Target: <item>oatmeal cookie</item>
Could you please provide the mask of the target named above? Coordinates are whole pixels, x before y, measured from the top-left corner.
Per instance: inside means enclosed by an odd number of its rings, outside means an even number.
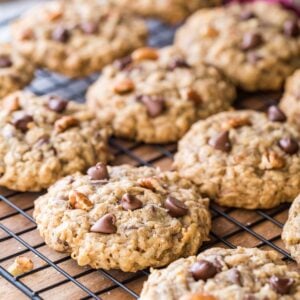
[[[300,299],[300,278],[299,271],[294,271],[285,264],[280,258],[279,254],[274,251],[264,251],[257,248],[245,248],[239,247],[235,249],[212,248],[196,256],[192,256],[186,259],[182,258],[174,262],[164,269],[160,270],[153,270],[148,280],[144,285],[140,300],[231,300],[263,300],[267,299],[278,300],[295,300]]]
[[[251,91],[262,90],[277,90],[281,88],[284,81],[296,68],[300,67],[300,32],[299,21],[296,15],[278,5],[260,1],[248,4],[232,4],[224,7],[200,10],[190,17],[185,25],[178,31],[175,44],[179,47],[188,55],[191,62],[196,63],[203,60],[219,68],[243,89]]]
[[[300,263],[300,195],[298,195],[298,196],[294,201],[289,211],[289,217],[283,229],[282,238],[287,248],[298,263]]]
[[[58,251],[70,253],[72,257],[82,266],[89,265],[93,268],[116,269],[132,272],[152,266],[156,267],[163,266],[180,257],[185,257],[196,253],[203,241],[207,240],[210,227],[210,215],[208,209],[208,199],[201,198],[196,187],[190,181],[180,178],[177,172],[161,172],[156,169],[148,167],[134,167],[126,165],[111,167],[99,163],[87,171],[87,175],[76,174],[62,179],[49,189],[47,194],[36,200],[34,214],[40,233],[50,247]]]
[[[53,71],[59,72],[71,77],[78,77],[88,75],[94,72],[102,70],[103,66],[141,46],[144,44],[147,36],[147,30],[143,21],[124,12],[114,7],[107,2],[74,0],[64,0],[60,1],[53,1],[46,3],[34,8],[14,23],[12,30],[14,41],[14,45],[18,51],[31,61],[35,62],[38,66],[47,68]]]
[[[22,191],[38,191],[48,187],[59,178],[78,171],[82,171],[99,161],[106,162],[109,156],[107,147],[108,131],[95,120],[94,115],[86,109],[84,105],[73,102],[68,102],[55,96],[38,97],[28,92],[16,92],[4,98],[0,105],[0,185],[12,189]]]
[[[175,156],[175,166],[179,171],[181,175],[191,180],[199,186],[202,193],[206,194],[221,205],[251,209],[276,207],[279,203],[292,201],[300,191],[300,153],[299,148],[300,134],[297,128],[286,122],[286,115],[276,106],[271,106],[266,114],[253,111],[242,111],[224,112],[210,117],[193,125],[191,129],[180,142],[178,152]]]
[[[34,75],[34,66],[27,60],[15,52],[10,44],[1,44],[0,47],[0,98],[1,98],[13,92],[22,88],[28,84],[32,79]]]
[[[132,139],[149,143],[163,143],[177,141],[189,128],[196,120],[205,118],[212,114],[229,109],[232,102],[235,97],[235,87],[214,67],[203,64],[192,67],[187,62],[179,50],[173,47],[168,47],[160,50],[152,48],[140,48],[133,52],[131,56],[126,57],[105,68],[103,74],[89,90],[87,94],[88,105],[92,111],[95,111],[100,120],[111,125],[116,136]]]

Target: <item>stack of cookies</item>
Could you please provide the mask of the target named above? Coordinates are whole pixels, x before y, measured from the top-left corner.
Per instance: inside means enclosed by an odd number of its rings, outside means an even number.
[[[300,22],[296,15],[278,5],[261,2],[213,7],[222,2],[217,0],[187,1],[138,1],[56,0],[42,5],[27,13],[12,25],[12,43],[0,47],[0,186],[19,191],[48,191],[36,200],[34,214],[40,234],[51,248],[68,254],[82,266],[135,272],[146,268],[166,267],[152,272],[142,291],[141,299],[200,300],[232,299],[237,300],[300,299],[300,274],[283,262],[275,252],[241,247],[234,249],[211,248],[195,256],[203,242],[208,240],[211,227],[210,200],[222,206],[249,209],[268,209],[294,200],[282,237],[295,260],[300,261],[300,136]],[[111,136],[150,144],[178,142],[172,171],[162,171],[153,167],[115,166],[107,143]],[[33,78],[35,68],[44,68],[75,78],[102,71],[100,77],[86,92],[86,104],[80,104],[52,95],[38,96],[22,90]],[[138,15],[156,17],[172,23],[181,21],[195,11],[177,31],[173,45],[159,49],[146,47],[147,25]],[[271,105],[267,111],[235,110],[233,104],[239,92],[279,91],[286,87],[279,105]]]

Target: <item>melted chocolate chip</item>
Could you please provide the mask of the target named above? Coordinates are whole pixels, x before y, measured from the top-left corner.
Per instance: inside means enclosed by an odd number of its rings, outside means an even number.
[[[117,229],[117,228],[115,225],[116,219],[115,215],[111,214],[106,214],[100,218],[91,228],[90,231],[93,232],[110,234],[111,233],[116,233]]]
[[[13,124],[16,128],[20,130],[24,133],[28,130],[28,124],[34,121],[32,116],[27,114],[23,114],[25,115],[18,116],[18,117],[14,119]]]
[[[135,210],[140,208],[144,205],[143,204],[136,196],[127,193],[125,194],[124,194],[120,202],[120,203],[125,210]]]
[[[108,170],[106,165],[102,163],[97,163],[95,166],[91,167],[87,170],[87,174],[91,180],[102,180],[109,179],[109,175]]]
[[[166,199],[164,207],[168,210],[168,213],[173,217],[181,217],[187,214],[188,212],[188,207],[181,201],[171,196],[170,196]]]
[[[240,20],[245,21],[250,19],[255,18],[255,16],[254,12],[247,10],[245,10],[241,12],[240,16]]]
[[[64,111],[66,108],[68,104],[68,102],[58,97],[55,97],[51,96],[48,102],[48,108],[53,111],[60,113]]]
[[[289,294],[290,289],[294,282],[294,280],[290,278],[280,278],[276,276],[273,275],[270,279],[270,284],[273,289],[278,293],[283,294],[281,295]]]
[[[240,285],[241,285],[241,275],[239,271],[235,268],[231,268],[233,269],[230,269],[227,273],[228,280],[235,284]]]
[[[216,136],[216,137],[211,138],[208,143],[209,143],[209,145],[218,150],[220,150],[224,152],[229,152],[231,149],[231,145],[229,137],[229,131],[224,131]]]
[[[217,275],[217,270],[215,266],[210,262],[205,260],[199,260],[191,266],[190,271],[192,274],[192,275],[196,281],[201,280],[206,280],[213,277],[216,273]]]
[[[277,106],[273,105],[269,107],[268,112],[268,118],[270,121],[277,122],[285,122],[287,118],[286,117],[285,115]]]
[[[241,45],[241,49],[246,51],[252,49],[253,49],[259,46],[263,43],[263,39],[261,35],[257,33],[247,32],[243,37],[242,43]]]
[[[283,139],[279,140],[279,145],[282,150],[288,154],[294,154],[298,152],[299,148],[298,142],[291,138],[281,138]]]
[[[98,22],[85,22],[81,24],[80,27],[83,32],[87,34],[94,34],[98,32],[99,24]]]
[[[177,68],[190,68],[190,66],[184,59],[180,58],[175,58],[173,61],[172,60],[168,66],[168,70],[172,70],[171,71]]]
[[[69,40],[70,36],[70,33],[66,28],[62,27],[57,27],[52,33],[52,39],[58,42],[65,43]]]
[[[9,56],[0,56],[0,68],[7,68],[12,66],[13,65],[12,61]]]
[[[165,107],[165,99],[161,97],[156,96],[152,96],[142,95],[137,97],[137,100],[143,103],[145,106],[150,117],[154,118],[158,116],[164,111]]]
[[[131,56],[128,56],[124,57],[115,61],[114,63],[115,67],[119,69],[119,70],[123,70],[127,68],[132,62],[132,58]]]
[[[284,34],[289,37],[295,37],[299,36],[300,30],[297,20],[288,20],[284,22],[283,28]]]

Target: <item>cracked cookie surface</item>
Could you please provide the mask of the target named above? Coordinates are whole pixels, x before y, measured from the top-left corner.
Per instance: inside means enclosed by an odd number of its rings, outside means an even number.
[[[290,269],[281,259],[278,253],[274,251],[264,251],[257,248],[245,248],[239,247],[235,249],[212,248],[201,253],[197,256],[192,256],[186,259],[182,258],[174,262],[164,269],[158,270],[153,270],[141,293],[141,300],[229,300],[251,299],[262,300],[268,299],[273,300],[295,300],[300,298],[300,278],[299,271]]]
[[[175,166],[179,171],[181,175],[191,180],[199,186],[200,190],[221,205],[246,208],[250,209],[275,207],[283,202],[291,202],[299,194],[300,180],[300,153],[299,149],[300,135],[297,128],[286,122],[286,117],[278,107],[272,105],[267,114],[251,111],[239,111],[219,113],[195,124],[179,143],[179,148],[175,158]]]
[[[158,50],[153,48],[141,48],[134,51],[132,55],[116,62],[112,65],[105,68],[103,74],[98,80],[88,91],[87,95],[88,105],[102,121],[111,125],[116,136],[132,139],[149,143],[164,143],[176,141],[183,135],[196,120],[205,118],[212,114],[229,109],[235,97],[235,88],[224,76],[213,67],[203,64],[193,67],[187,64],[183,55],[175,47],[169,47]]]
[[[300,67],[300,33],[299,20],[293,12],[287,11],[279,5],[259,1],[249,4],[234,4],[219,8],[201,10],[190,17],[184,26],[178,30],[175,44],[185,52],[193,64],[203,60],[219,68],[240,87],[248,91],[265,90],[279,90],[282,86],[286,77],[290,75],[295,69]]]
[[[197,189],[190,181],[180,178],[177,172],[161,172],[156,169],[148,167],[134,167],[127,165],[112,167],[107,167],[103,164],[98,164],[88,170],[87,175],[77,174],[64,178],[48,189],[48,193],[36,200],[34,214],[40,233],[50,247],[58,251],[67,252],[82,266],[89,265],[93,268],[118,269],[128,272],[132,272],[149,267],[156,267],[163,266],[180,257],[185,257],[196,253],[203,241],[207,240],[210,227],[210,215],[208,209],[209,199],[201,198]]]
[[[287,221],[284,226],[282,234],[282,238],[284,242],[286,247],[290,252],[294,259],[299,263],[300,263],[300,197],[298,194],[298,196],[294,201],[289,211],[289,216]]]
[[[216,6],[221,4],[221,0],[188,0],[190,1],[182,0],[134,0],[136,1],[128,0],[114,0],[114,4],[125,7],[128,10],[146,17],[155,17],[171,23],[176,23],[181,21],[193,12],[199,9],[206,7]]]
[[[34,66],[27,60],[15,52],[10,44],[1,44],[0,47],[0,98],[1,98],[13,92],[22,88],[28,84],[32,79],[34,75]]]
[[[48,187],[59,178],[77,171],[82,171],[99,161],[106,162],[109,156],[107,146],[108,130],[101,126],[92,113],[87,110],[83,104],[65,101],[55,96],[47,96],[39,97],[27,92],[16,92],[3,99],[1,103],[0,118],[0,185],[12,189],[22,191],[38,191]]]
[[[52,1],[34,8],[18,20],[13,25],[13,41],[14,45],[19,52],[39,66],[73,77],[85,76],[102,69],[104,65],[108,64],[117,58],[127,54],[134,49],[142,46],[145,42],[147,35],[147,30],[145,24],[142,20],[114,7],[107,2],[72,0],[66,0],[62,1]]]

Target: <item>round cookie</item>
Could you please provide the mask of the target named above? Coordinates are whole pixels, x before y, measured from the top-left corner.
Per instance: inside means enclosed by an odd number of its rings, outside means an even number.
[[[266,90],[279,90],[287,77],[300,65],[300,32],[299,21],[293,12],[285,10],[281,6],[261,1],[257,1],[249,4],[233,4],[220,8],[206,9],[198,11],[188,19],[186,24],[177,32],[175,44],[189,56],[190,62],[197,63],[202,60],[219,68],[239,86],[247,91]]]
[[[114,4],[124,7],[128,10],[146,17],[155,17],[163,20],[170,23],[176,23],[181,21],[193,12],[201,8],[213,6],[221,4],[222,0],[188,0],[190,1],[183,0],[134,0],[136,1],[128,0],[114,0]]]
[[[300,70],[298,70],[290,77],[289,77],[286,83],[285,87],[285,91],[283,96],[280,102],[280,107],[284,112],[287,116],[289,121],[294,124],[300,128],[300,84],[299,86],[300,78]]]
[[[284,242],[286,247],[290,252],[294,259],[299,263],[300,263],[300,195],[298,195],[298,196],[294,201],[289,211],[289,216],[287,221],[284,226],[282,234],[282,238]]]
[[[16,92],[4,98],[0,105],[0,185],[12,189],[22,191],[38,191],[48,187],[61,177],[71,174],[77,171],[82,171],[99,161],[106,162],[109,156],[107,147],[108,131],[95,120],[94,115],[86,109],[84,105],[73,102],[67,102],[55,96],[38,97],[28,92]]]
[[[205,118],[212,114],[229,109],[232,101],[235,97],[235,88],[224,76],[213,67],[202,64],[192,67],[187,64],[183,55],[175,47],[168,47],[160,50],[152,48],[140,48],[133,52],[131,56],[126,57],[105,68],[103,74],[98,80],[88,91],[87,95],[88,105],[102,121],[112,126],[115,135],[148,143],[164,143],[178,141],[196,120]]]
[[[177,172],[167,172],[163,173],[156,169],[147,167],[134,167],[127,165],[112,167],[107,167],[103,164],[98,164],[88,170],[87,175],[76,174],[63,179],[50,188],[47,194],[40,197],[35,203],[34,216],[37,222],[40,233],[50,247],[58,251],[67,252],[82,266],[89,265],[93,268],[118,269],[128,272],[132,272],[149,267],[156,267],[163,266],[180,257],[185,257],[196,253],[203,241],[207,240],[210,227],[210,216],[208,208],[209,200],[200,197],[197,189],[190,181],[180,178]]]
[[[147,30],[144,22],[136,17],[129,15],[125,12],[113,7],[107,2],[71,0],[65,0],[61,1],[52,1],[34,8],[14,23],[13,28],[14,47],[28,59],[34,62],[39,66],[73,77],[85,76],[102,69],[104,65],[112,62],[115,58],[123,56],[144,44],[147,36]]]
[[[166,268],[161,270],[153,270],[148,280],[144,285],[141,295],[140,300],[231,300],[263,300],[268,299],[277,300],[296,300],[300,298],[300,275],[298,271],[293,271],[281,259],[278,253],[274,251],[264,251],[257,248],[245,248],[239,247],[235,249],[212,248],[203,252],[197,256],[192,256],[188,258],[175,261]]]
[[[10,44],[1,44],[0,47],[0,98],[4,97],[10,93],[20,89],[27,85],[32,79],[34,75],[34,67],[31,63],[15,52]]]
[[[174,165],[179,171],[181,175],[191,180],[199,186],[202,193],[215,200],[218,204],[233,207],[238,207],[250,209],[275,207],[281,203],[292,201],[300,191],[300,153],[299,149],[300,135],[299,131],[289,123],[285,122],[286,116],[275,106],[271,106],[267,114],[253,111],[242,111],[224,112],[210,117],[193,125],[191,129],[180,142]]]

